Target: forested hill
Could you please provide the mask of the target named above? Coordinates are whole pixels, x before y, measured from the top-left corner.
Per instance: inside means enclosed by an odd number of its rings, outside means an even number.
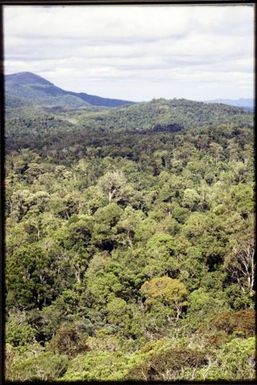
[[[182,99],[167,100],[163,99],[157,99],[149,102],[115,108],[108,108],[100,109],[92,105],[86,108],[67,111],[47,107],[43,109],[35,106],[11,109],[6,112],[6,138],[7,150],[24,147],[41,148],[52,145],[56,150],[74,145],[78,148],[83,147],[83,143],[87,143],[90,136],[95,137],[97,132],[98,140],[106,135],[106,141],[110,140],[112,134],[120,132],[124,134],[129,132],[140,133],[177,132],[204,127],[216,127],[223,124],[238,127],[253,127],[253,114],[237,107],[217,104],[209,104]]]
[[[56,107],[67,109],[76,108],[81,108],[92,105],[99,106],[115,107],[123,105],[132,104],[132,102],[116,99],[103,98],[101,97],[81,92],[79,93],[63,90],[47,80],[39,76],[29,72],[22,72],[5,76],[6,104],[6,108],[14,108],[32,105]]]
[[[167,131],[171,132],[183,129],[189,129],[194,127],[215,126],[220,124],[227,123],[246,125],[253,125],[253,114],[247,112],[241,108],[229,106],[221,104],[211,104],[183,99],[173,99],[169,100],[163,99],[155,99],[151,101],[123,107],[113,110],[101,110],[89,115],[84,111],[77,115],[78,121],[82,126],[88,127],[101,128],[102,131],[118,131],[131,130],[142,131],[146,130],[159,131]]]

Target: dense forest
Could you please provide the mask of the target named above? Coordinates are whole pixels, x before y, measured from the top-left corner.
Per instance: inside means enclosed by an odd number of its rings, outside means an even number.
[[[160,99],[150,102],[112,108],[91,106],[78,109],[48,106],[32,106],[8,108],[6,112],[6,305],[6,376],[8,380],[57,380],[61,381],[90,380],[202,380],[231,380],[254,379],[255,372],[254,196],[254,147],[253,114],[239,108],[216,104],[208,104],[180,99],[169,100]]]

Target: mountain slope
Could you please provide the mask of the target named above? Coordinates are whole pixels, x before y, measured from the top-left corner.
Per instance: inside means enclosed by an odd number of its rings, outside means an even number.
[[[65,109],[76,108],[81,108],[89,106],[115,107],[134,103],[117,99],[109,99],[83,93],[70,92],[62,89],[45,79],[39,76],[29,72],[21,72],[21,73],[6,75],[5,80],[6,106],[12,108],[26,106],[30,104],[48,107],[61,107]]]

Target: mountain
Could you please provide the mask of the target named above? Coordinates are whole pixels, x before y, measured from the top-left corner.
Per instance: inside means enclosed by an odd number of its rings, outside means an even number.
[[[64,90],[56,86],[49,81],[39,76],[29,72],[20,72],[20,73],[5,75],[5,89],[6,107],[13,108],[33,105],[37,105],[43,107],[47,107],[54,108],[58,107],[64,109],[76,109],[90,106],[111,107],[115,107],[132,104],[133,102],[116,99],[103,98],[98,96],[86,94],[82,92],[78,93]]]
[[[204,101],[207,103],[218,103],[227,104],[227,105],[240,107],[253,111],[254,107],[254,99],[248,98],[241,98],[237,99],[217,99]]]

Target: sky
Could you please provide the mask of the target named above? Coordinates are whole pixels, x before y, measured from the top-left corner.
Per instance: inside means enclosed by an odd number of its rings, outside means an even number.
[[[5,6],[4,8],[4,65],[6,74],[28,71],[40,75],[65,90],[87,93],[107,97],[138,101],[147,101],[156,98],[183,98],[195,100],[206,100],[220,98],[252,98],[254,93],[254,6],[218,6],[214,5],[202,6],[146,5],[76,6],[72,5],[62,6]]]

